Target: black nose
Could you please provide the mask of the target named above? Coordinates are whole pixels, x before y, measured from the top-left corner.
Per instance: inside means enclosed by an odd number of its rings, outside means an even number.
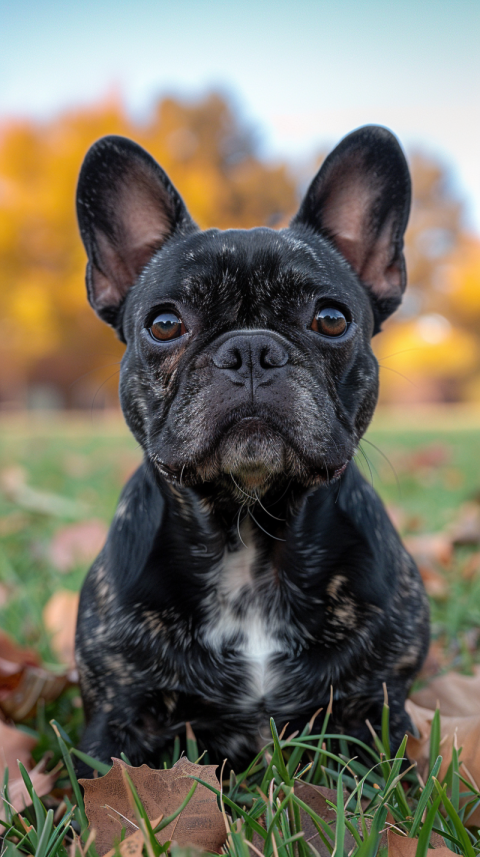
[[[215,366],[227,372],[232,382],[236,384],[245,384],[251,382],[254,389],[258,386],[267,384],[274,380],[275,372],[285,366],[289,360],[288,352],[280,340],[268,333],[246,333],[229,336],[217,349],[212,358]]]

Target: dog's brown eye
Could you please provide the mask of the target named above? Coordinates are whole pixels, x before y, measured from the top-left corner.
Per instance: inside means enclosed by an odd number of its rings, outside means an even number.
[[[346,317],[342,311],[333,307],[325,307],[318,312],[312,323],[312,329],[326,336],[333,337],[339,337],[347,330],[348,324]]]
[[[168,341],[181,337],[186,331],[185,326],[180,318],[173,311],[164,311],[156,316],[149,329],[153,338],[160,341]]]

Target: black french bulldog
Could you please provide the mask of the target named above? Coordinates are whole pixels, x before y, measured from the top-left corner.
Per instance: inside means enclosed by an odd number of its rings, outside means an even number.
[[[412,725],[404,707],[406,694],[426,654],[429,633],[427,600],[417,568],[400,541],[378,497],[352,461],[378,400],[378,366],[369,342],[401,300],[406,278],[402,249],[411,196],[408,166],[396,139],[384,128],[369,125],[352,133],[326,158],[288,229],[199,230],[165,173],[141,147],[122,137],[105,137],[91,148],[82,167],[78,189],[78,219],[88,258],[87,285],[90,304],[127,345],[121,366],[120,397],[127,423],[144,450],[144,462],[124,489],[105,545],[82,589],[77,634],[77,658],[87,722],[81,748],[105,763],[124,750],[133,764],[159,765],[163,747],[189,723],[213,763],[226,757],[237,771],[249,761],[267,737],[269,716],[295,730],[334,694],[332,729],[371,741],[365,720],[379,727],[386,683],[390,702],[392,748]]]

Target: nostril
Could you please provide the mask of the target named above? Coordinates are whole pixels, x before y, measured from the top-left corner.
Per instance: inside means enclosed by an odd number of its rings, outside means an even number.
[[[241,367],[243,362],[241,350],[237,346],[226,343],[213,356],[213,362],[216,367],[222,369],[228,369],[239,370]]]
[[[274,342],[268,344],[261,349],[260,355],[260,365],[262,369],[278,368],[286,365],[289,359],[288,352],[278,343]]]
[[[233,348],[230,353],[231,353],[230,361],[228,368],[231,368],[237,370],[241,368],[243,362],[242,357],[241,351],[237,348]]]
[[[268,334],[239,334],[226,340],[220,345],[212,356],[213,364],[220,370],[230,370],[237,373],[242,377],[248,375],[252,372],[256,373],[283,367],[289,360],[289,353],[282,343]]]

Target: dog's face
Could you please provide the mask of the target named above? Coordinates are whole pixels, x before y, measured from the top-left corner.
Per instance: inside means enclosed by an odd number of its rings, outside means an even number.
[[[156,467],[168,479],[190,485],[221,482],[235,493],[263,493],[274,484],[287,479],[305,487],[334,480],[343,472],[371,418],[377,397],[378,368],[369,343],[372,335],[399,302],[406,282],[402,244],[410,204],[410,181],[405,159],[394,137],[385,129],[369,127],[350,134],[330,155],[315,178],[289,228],[277,232],[268,228],[201,232],[192,221],[180,197],[158,165],[136,144],[118,137],[105,138],[92,147],[83,166],[78,189],[78,211],[81,231],[89,258],[87,282],[90,301],[100,316],[113,325],[127,346],[122,363],[120,388],[122,405],[129,426]]]

